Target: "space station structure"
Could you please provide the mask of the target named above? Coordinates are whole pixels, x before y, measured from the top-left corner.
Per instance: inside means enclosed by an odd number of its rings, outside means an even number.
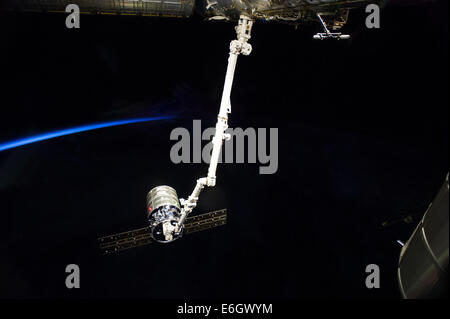
[[[382,0],[250,0],[20,0],[1,0],[0,9],[11,11],[25,11],[55,13],[64,13],[68,4],[78,4],[81,14],[116,15],[131,15],[157,17],[165,17],[186,18],[196,15],[201,16],[208,20],[224,20],[237,22],[242,14],[254,20],[273,21],[298,25],[307,22],[318,22],[316,14],[320,14],[330,29],[340,29],[347,21],[350,9],[361,7],[370,3],[378,3]]]
[[[237,20],[241,14],[245,14],[255,20],[282,22],[297,25],[306,22],[317,22],[317,14],[321,15],[332,29],[339,29],[347,22],[349,10],[363,5],[368,3],[368,1],[360,0],[353,1],[325,0],[205,0],[204,12],[201,13],[210,20]]]
[[[70,4],[74,4],[78,5],[81,14],[108,15],[126,15],[159,17],[187,17],[191,16],[194,10],[194,0],[23,0],[19,1],[15,0],[3,0],[0,4],[1,9],[12,11],[40,12],[47,13],[66,13],[66,7]]]
[[[446,179],[432,203],[430,203],[423,217],[418,224],[410,238],[403,246],[401,250],[398,264],[397,273],[399,287],[403,298],[408,299],[425,299],[448,298],[449,277],[448,276],[449,252],[449,175],[447,174]]]

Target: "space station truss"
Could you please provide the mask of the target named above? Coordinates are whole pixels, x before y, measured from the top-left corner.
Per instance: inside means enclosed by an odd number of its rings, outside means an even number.
[[[89,14],[118,15],[131,15],[150,16],[173,17],[188,17],[192,15],[194,7],[194,0],[79,0],[75,1],[71,0],[8,0],[4,1],[2,0],[3,4],[0,4],[0,8],[6,8],[15,11],[23,11],[56,13],[60,13],[64,12],[67,5],[75,3],[80,7],[80,13]]]

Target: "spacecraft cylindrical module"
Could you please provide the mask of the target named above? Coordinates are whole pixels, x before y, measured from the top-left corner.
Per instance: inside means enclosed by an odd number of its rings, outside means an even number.
[[[403,297],[410,299],[448,297],[448,272],[449,250],[449,181],[447,176],[446,181],[436,197],[429,207],[413,234],[406,244],[402,247],[398,268],[398,279],[401,292]]]
[[[181,215],[181,207],[176,190],[169,186],[159,186],[150,190],[147,196],[147,209],[148,215],[147,215],[150,225],[152,238],[156,241],[164,243],[172,241],[178,238],[180,236],[174,234],[174,228],[178,225]],[[181,230],[178,234],[182,234]]]

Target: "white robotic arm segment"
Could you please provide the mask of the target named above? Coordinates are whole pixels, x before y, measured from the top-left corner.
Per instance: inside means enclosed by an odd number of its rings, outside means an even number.
[[[252,46],[246,42],[250,39],[250,35],[253,22],[248,16],[241,15],[238,25],[235,29],[237,34],[237,40],[231,41],[227,68],[221,102],[215,133],[212,141],[213,148],[207,177],[198,179],[195,187],[192,193],[187,200],[179,199],[182,207],[180,220],[176,226],[175,233],[179,233],[186,218],[196,206],[200,193],[205,186],[214,187],[216,183],[216,171],[219,158],[224,139],[229,140],[231,135],[224,133],[228,127],[228,114],[231,113],[231,105],[230,98],[236,64],[239,54],[248,55],[252,52]]]

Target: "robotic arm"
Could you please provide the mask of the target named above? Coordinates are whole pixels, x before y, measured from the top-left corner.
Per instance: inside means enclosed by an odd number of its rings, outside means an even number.
[[[148,218],[150,225],[151,235],[154,240],[165,243],[173,241],[181,236],[184,228],[184,223],[187,217],[196,206],[201,192],[205,186],[214,187],[216,183],[216,171],[221,148],[223,144],[223,140],[229,140],[231,135],[224,133],[228,127],[228,115],[231,111],[230,97],[237,59],[240,54],[247,55],[251,53],[252,47],[248,42],[253,24],[253,20],[249,17],[241,14],[238,24],[235,28],[237,35],[237,39],[231,42],[227,69],[219,113],[217,120],[215,134],[212,141],[213,145],[212,154],[207,176],[198,179],[195,187],[190,196],[186,199],[178,199],[177,193],[172,187],[166,186],[159,186],[152,189],[147,196],[147,202]]]
[[[196,206],[200,194],[205,186],[214,187],[216,183],[216,170],[221,149],[223,144],[223,140],[230,140],[230,135],[225,133],[228,126],[228,114],[231,113],[231,105],[230,98],[232,86],[237,59],[240,54],[247,55],[251,53],[252,47],[247,41],[250,39],[253,20],[245,15],[241,15],[238,24],[235,28],[237,35],[237,40],[231,41],[227,69],[220,108],[217,120],[215,134],[212,141],[213,145],[212,154],[207,177],[198,179],[195,188],[187,200],[179,199],[182,206],[180,219],[176,226],[175,234],[177,234],[182,230],[182,226],[186,218]],[[171,232],[170,228],[167,228],[167,233]]]

